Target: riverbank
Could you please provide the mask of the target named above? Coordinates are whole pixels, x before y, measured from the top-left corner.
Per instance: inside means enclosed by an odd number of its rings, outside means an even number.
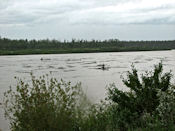
[[[63,54],[80,53],[91,53],[108,52],[131,52],[135,51],[133,52],[140,51],[155,51],[172,50],[168,48],[157,49],[159,48],[153,49],[140,49],[132,48],[128,49],[118,48],[68,48],[66,49],[30,49],[14,50],[0,50],[0,55],[23,55],[40,54]]]
[[[119,52],[140,51],[147,51],[168,50],[175,49],[175,42],[174,40],[160,41],[121,41],[117,39],[112,39],[106,40],[100,41],[102,40],[80,40],[72,39],[72,41],[68,41],[48,40],[50,39],[42,40],[29,40],[25,39],[18,40],[14,40],[6,38],[0,38],[0,55],[17,55],[38,54],[55,54],[76,53],[87,53],[108,52]]]

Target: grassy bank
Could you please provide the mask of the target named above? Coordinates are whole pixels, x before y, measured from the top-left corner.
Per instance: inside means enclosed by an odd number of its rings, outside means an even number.
[[[15,55],[36,54],[52,54],[73,53],[83,53],[104,52],[112,52],[133,51],[149,51],[162,50],[166,50],[175,49],[175,41],[120,41],[116,39],[105,40],[103,41],[93,40],[89,41],[85,40],[79,40],[65,41],[63,42],[55,40],[13,40],[5,38],[0,38],[0,55]]]
[[[172,50],[169,48],[162,48],[156,49],[158,48],[152,49],[144,49],[132,48],[128,49],[116,48],[82,48],[84,49],[80,48],[70,48],[66,49],[30,49],[14,50],[0,50],[0,55],[21,55],[38,54],[58,54],[75,53],[90,53],[107,52],[123,52],[140,51],[155,51],[168,50]]]
[[[90,102],[83,91],[80,83],[72,86],[70,82],[58,81],[54,78],[47,75],[37,78],[31,74],[31,84],[26,83],[17,77],[17,85],[15,90],[9,89],[4,95],[4,103],[5,115],[10,121],[11,130],[16,131],[22,130],[33,131],[38,131],[42,130],[49,131],[116,131],[138,131],[142,130],[145,131],[158,130],[160,131],[175,130],[175,86],[170,83],[172,76],[173,75],[169,72],[163,74],[163,67],[161,63],[156,65],[153,71],[149,73],[148,72],[144,74],[139,79],[137,70],[133,66],[131,71],[128,72],[127,79],[123,79],[123,83],[129,88],[128,92],[124,92],[118,89],[116,85],[112,84],[107,89],[108,94],[105,100],[97,104]]]

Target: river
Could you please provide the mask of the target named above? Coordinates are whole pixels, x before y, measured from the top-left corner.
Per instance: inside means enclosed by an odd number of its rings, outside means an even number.
[[[131,70],[131,65],[133,64],[139,70],[139,74],[143,73],[148,70],[153,70],[154,65],[162,61],[164,66],[164,71],[166,72],[172,70],[172,73],[175,74],[175,50],[171,50],[169,51],[155,51],[133,52],[127,52],[105,53],[98,53],[64,54],[60,54],[38,55],[27,55],[5,56],[0,56],[0,103],[2,103],[3,97],[3,93],[9,88],[10,84],[14,89],[16,82],[14,76],[22,78],[29,82],[30,78],[30,72],[32,72],[35,76],[39,76],[45,74],[49,74],[55,77],[59,80],[62,79],[66,81],[70,81],[74,84],[80,81],[84,90],[91,101],[97,102],[101,99],[104,99],[106,95],[106,89],[111,83],[115,83],[118,88],[122,90],[128,90],[122,83],[121,75],[125,78],[127,71]],[[9,130],[8,125],[8,121],[4,119],[2,107],[1,105],[0,110],[0,129],[3,131]],[[106,70],[101,69],[101,65],[105,64]],[[174,79],[171,81],[174,82]]]

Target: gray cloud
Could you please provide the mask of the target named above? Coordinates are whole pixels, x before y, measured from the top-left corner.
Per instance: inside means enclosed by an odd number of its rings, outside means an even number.
[[[11,36],[18,34],[16,37],[20,36],[29,31],[28,36],[32,37],[32,33],[38,37],[53,35],[53,31],[65,38],[70,37],[87,36],[86,33],[90,33],[89,28],[98,29],[95,35],[93,36],[98,38],[97,34],[102,32],[102,27],[104,32],[112,27],[116,27],[123,26],[125,30],[125,26],[131,27],[128,25],[134,25],[138,28],[141,28],[136,25],[156,25],[156,30],[158,29],[157,25],[163,26],[171,24],[174,29],[175,23],[175,0],[0,0],[0,35]],[[78,35],[79,33],[84,34],[84,36]],[[77,34],[72,32],[80,31]],[[171,29],[171,33],[174,33],[173,29]],[[45,34],[43,32],[49,32]],[[123,29],[122,27],[118,29]],[[92,36],[93,34],[93,29],[92,31]],[[102,35],[106,35],[105,33]]]
[[[41,23],[45,21],[53,20],[57,18],[61,18],[63,20],[68,20],[72,24],[145,24],[164,24],[168,23],[174,24],[175,20],[173,17],[175,14],[175,0],[158,0],[160,1],[154,0],[151,1],[145,0],[140,1],[136,0],[111,0],[107,1],[103,0],[91,0],[87,1],[83,0],[52,0],[54,1],[46,0],[24,0],[26,1],[20,0],[9,0],[5,1],[1,0],[0,3],[0,25],[26,24]]]
[[[163,1],[160,0],[158,4],[154,3],[148,2],[145,0],[141,1],[143,2],[127,2],[109,6],[93,8],[94,9],[89,9],[74,13],[73,15],[74,17],[78,17],[78,19],[73,19],[71,22],[75,24],[123,24],[170,24],[175,24],[175,19],[172,17],[175,16],[175,1],[167,1],[167,4],[166,2],[162,0]]]
[[[34,22],[42,22],[41,19],[43,19],[50,20],[48,19],[53,17],[51,16],[63,16],[65,13],[74,11],[75,10],[79,10],[84,7],[86,3],[84,2],[80,2],[80,3],[76,0],[67,1],[53,0],[54,1],[46,0],[42,0],[44,1],[38,0],[39,1],[33,0],[24,0],[26,1],[18,0],[9,0],[5,2],[1,0],[0,3],[0,23],[1,25],[16,24],[27,24],[25,23],[31,24]]]

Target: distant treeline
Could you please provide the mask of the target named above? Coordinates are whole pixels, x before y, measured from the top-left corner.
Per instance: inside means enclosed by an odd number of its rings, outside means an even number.
[[[34,53],[40,53],[38,52],[45,53],[65,53],[84,52],[90,52],[115,51],[126,51],[155,50],[162,50],[175,49],[175,40],[161,41],[121,41],[117,39],[112,39],[106,40],[100,41],[102,40],[79,40],[73,39],[70,41],[65,41],[67,40],[62,41],[45,39],[46,40],[26,40],[28,39],[13,40],[5,38],[0,38],[0,54],[4,54],[5,51],[13,51],[12,54],[14,53],[15,55],[14,51],[27,50],[33,50],[37,51]],[[30,51],[27,53],[32,54],[32,52]],[[21,54],[25,54],[24,52]],[[44,52],[40,52],[43,51],[44,49]]]

